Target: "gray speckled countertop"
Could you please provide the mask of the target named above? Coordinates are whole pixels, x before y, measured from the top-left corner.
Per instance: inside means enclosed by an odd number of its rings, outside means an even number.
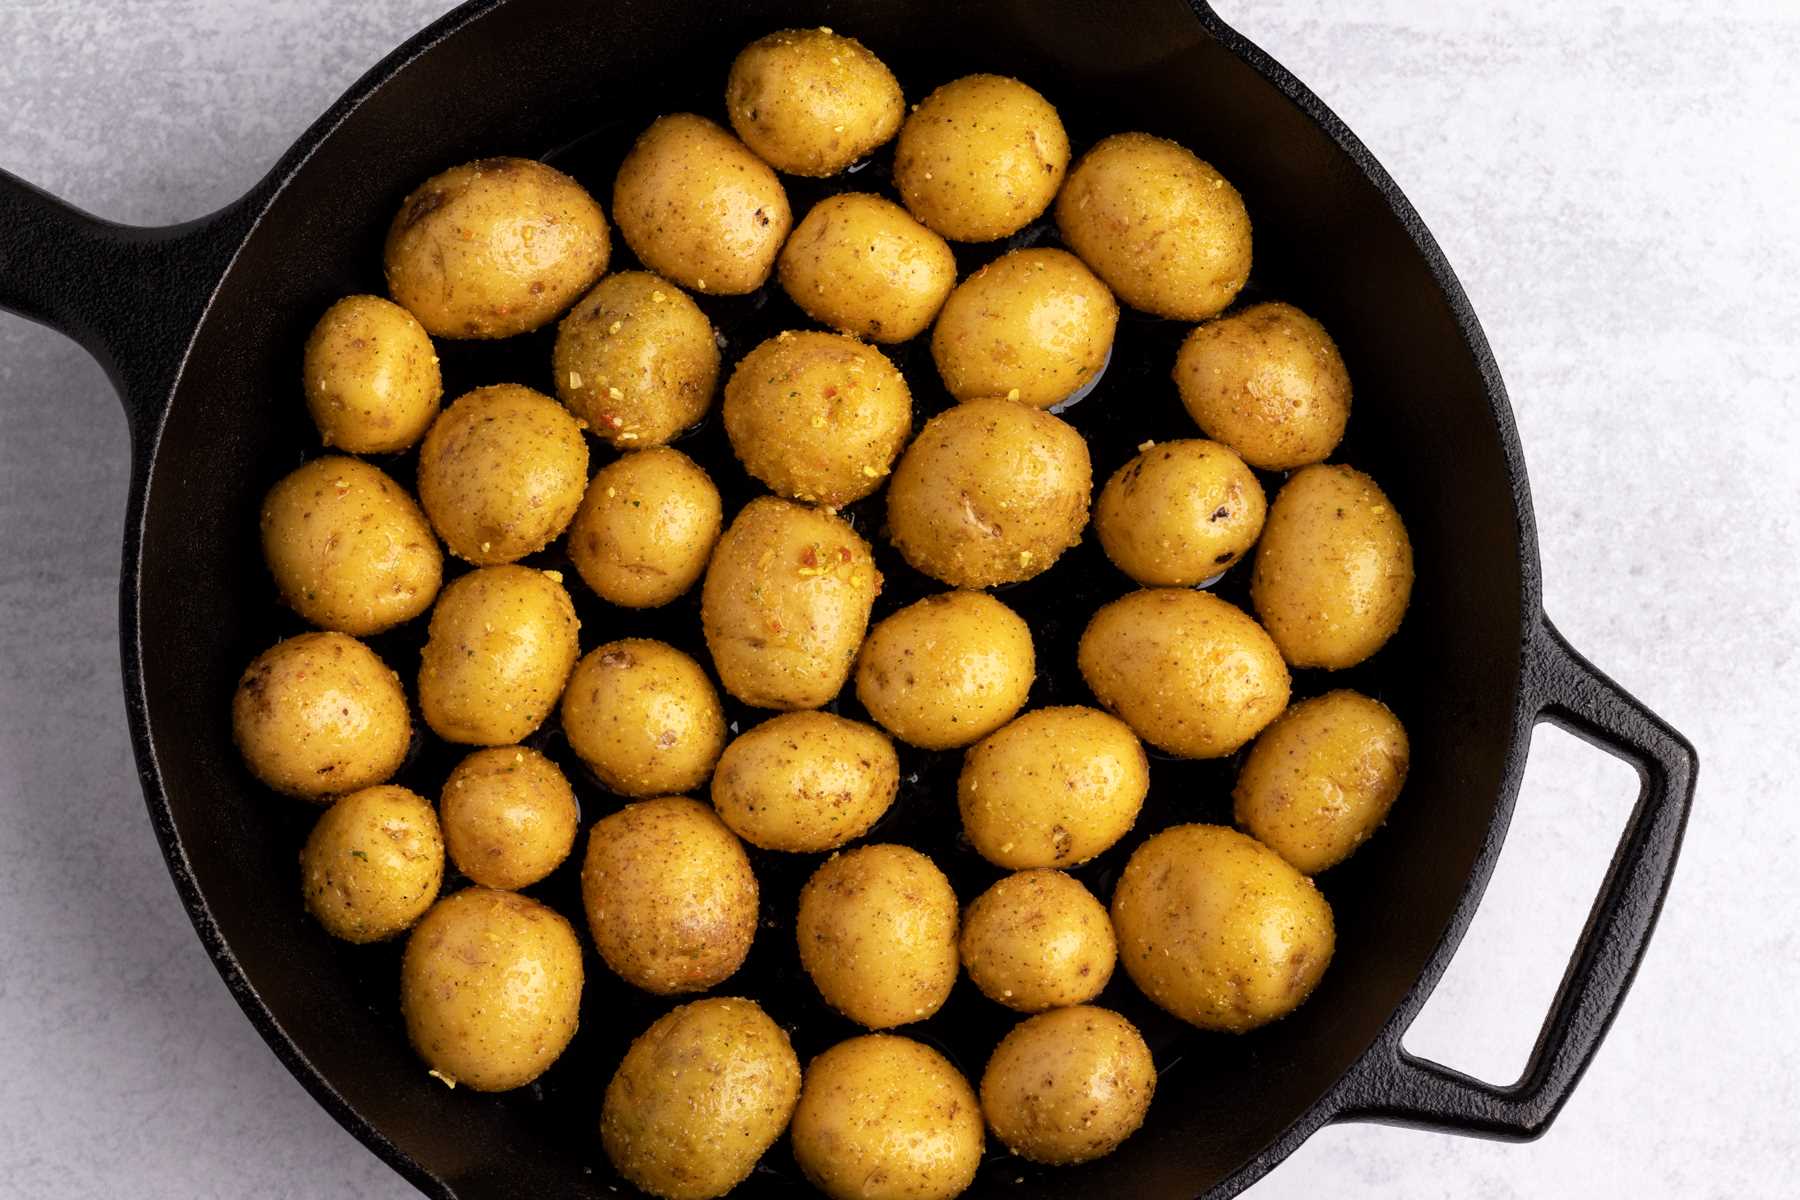
[[[1649,960],[1606,1046],[1548,1137],[1514,1147],[1362,1125],[1326,1129],[1251,1193],[1256,1197],[1736,1197],[1788,1194],[1800,1169],[1800,875],[1800,722],[1792,699],[1800,658],[1800,98],[1800,8],[1790,0],[1553,5],[1522,0],[1220,1],[1221,10],[1332,104],[1400,181],[1443,245],[1483,319],[1514,399],[1535,491],[1549,610],[1576,645],[1690,736],[1703,753],[1700,793],[1681,871]],[[125,427],[101,370],[65,339],[7,316],[0,323],[0,1197],[404,1197],[409,1190],[314,1105],[243,1021],[186,923],[149,832],[126,742],[115,643],[116,552],[125,496]],[[0,0],[0,164],[106,217],[149,224],[192,217],[235,197],[357,74],[446,5],[437,0],[246,4],[215,0]],[[1487,1078],[1511,1079],[1522,1063],[1635,790],[1628,769],[1552,730],[1539,734],[1512,837],[1475,929],[1408,1045]]]

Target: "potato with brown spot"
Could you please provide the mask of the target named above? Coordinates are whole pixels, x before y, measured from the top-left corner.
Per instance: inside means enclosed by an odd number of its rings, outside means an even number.
[[[828,1004],[848,1018],[873,1030],[925,1020],[937,1012],[949,995],[958,973],[958,905],[948,879],[927,856],[906,846],[877,844],[833,855],[813,875],[801,891],[796,927],[801,963]]]
[[[584,581],[604,600],[623,607],[646,608],[664,605],[686,593],[701,577],[722,527],[722,502],[709,475],[681,451],[663,447],[627,454],[596,473],[569,528],[567,543],[570,558]]]
[[[451,743],[478,745],[512,745],[537,729],[554,707],[576,662],[578,623],[571,600],[558,575],[518,565],[481,568],[459,577],[444,589],[432,613],[427,643],[422,651],[418,685],[421,710],[431,731]]]
[[[1023,619],[998,600],[982,592],[958,591],[927,597],[883,619],[870,632],[858,658],[856,673],[857,698],[879,724],[904,742],[927,749],[949,749],[971,744],[1011,720],[1026,703],[1035,675],[1035,653],[1029,628]]]
[[[444,872],[445,848],[437,817],[428,800],[400,786],[379,785],[347,794],[328,807],[316,822],[300,854],[302,893],[307,908],[330,935],[359,945],[384,940],[405,931],[422,917],[436,899]]]
[[[1245,557],[1260,535],[1267,511],[1263,488],[1247,465],[1226,446],[1200,438],[1147,444],[1138,455],[1115,473],[1102,490],[1094,511],[1095,530],[1109,559],[1136,582],[1148,586],[1191,587],[1218,576]]]
[[[823,28],[783,30],[760,38],[741,51],[730,68],[725,97],[729,119],[738,136],[762,159],[784,173],[821,178],[838,173],[891,139],[899,129],[906,110],[900,85],[888,68],[856,39]]]
[[[594,648],[576,666],[562,701],[562,726],[570,745],[607,788],[624,796],[641,797],[677,793],[696,788],[708,778],[725,742],[725,722],[718,696],[700,664],[668,644],[648,639],[623,639]]]
[[[1087,1002],[1099,995],[1111,978],[1116,958],[1115,938],[1106,909],[1080,882],[1059,870],[1037,869],[1017,872],[1000,879],[966,908],[959,947],[962,963],[974,983],[990,1000],[1028,1014]]]
[[[956,282],[956,262],[949,244],[893,202],[871,194],[842,193],[818,201],[789,237],[779,259],[778,278],[789,297],[813,319],[844,334],[854,334],[881,343],[904,342],[928,329]]]
[[[408,310],[376,295],[352,295],[336,302],[322,316],[305,343],[302,363],[303,389],[310,414],[325,446],[359,454],[390,453],[409,448],[424,434],[437,412],[442,390],[438,356],[426,330]]]
[[[1325,460],[1342,440],[1351,408],[1351,382],[1335,343],[1320,324],[1292,305],[1272,302],[1255,305],[1197,327],[1182,343],[1173,372],[1184,406],[1205,434],[1231,447],[1251,465],[1267,470],[1288,470]]]
[[[878,729],[823,711],[803,711],[781,714],[745,731],[726,746],[712,778],[711,799],[722,819],[741,838],[761,848],[793,852],[829,851],[865,834],[888,809],[897,794],[900,768],[894,747]]]
[[[1000,1141],[1021,1158],[1041,1164],[1062,1166],[1088,1162],[1108,1155],[1142,1126],[1155,1091],[1157,1075],[1151,1052],[1135,1025],[1111,1010],[1083,1005],[1045,1013],[1020,1022],[1002,1039],[990,1058],[979,1087],[984,1116]]]
[[[450,859],[462,873],[481,886],[512,890],[527,887],[545,878],[565,860],[572,849],[579,825],[579,810],[573,790],[557,765],[530,746],[484,748],[465,757],[452,771],[441,793],[440,809],[444,838]]]
[[[893,182],[907,208],[926,225],[953,241],[988,242],[1015,233],[1047,210],[1063,182],[1070,155],[1069,141],[1056,110],[1043,96],[1019,80],[992,74],[973,74],[940,86],[916,106],[900,130],[893,170]]]
[[[710,409],[720,370],[720,347],[709,319],[687,294],[652,272],[638,270],[609,275],[581,299],[559,325],[551,361],[557,395],[575,417],[586,423],[587,432],[624,451],[661,446],[697,424]]]

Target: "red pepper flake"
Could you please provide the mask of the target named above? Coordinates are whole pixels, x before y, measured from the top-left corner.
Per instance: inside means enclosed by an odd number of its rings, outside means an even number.
[[[818,565],[818,556],[815,547],[809,546],[802,552],[801,561],[804,566],[812,567]]]
[[[849,547],[843,546],[838,549],[838,555],[840,562],[845,563],[851,562],[853,557],[853,553]]]

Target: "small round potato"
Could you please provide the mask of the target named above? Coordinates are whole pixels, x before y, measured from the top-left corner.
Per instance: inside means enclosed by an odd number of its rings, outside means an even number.
[[[360,454],[398,452],[411,446],[422,436],[437,413],[442,391],[438,358],[427,331],[408,310],[388,300],[369,295],[352,295],[336,302],[323,315],[308,338],[303,353],[303,388],[308,408],[325,446]]]
[[[306,633],[279,642],[252,661],[240,679],[233,702],[233,736],[247,766],[261,782],[286,795],[317,801],[385,782],[398,770],[410,746],[411,724],[404,692],[397,675],[365,645],[342,633]]]
[[[820,28],[783,30],[749,44],[733,62],[727,82],[726,101],[729,118],[739,137],[762,159],[779,170],[800,176],[821,177],[834,175],[894,137],[906,112],[901,86],[886,66],[855,39]]]
[[[1309,879],[1255,839],[1225,827],[1193,824],[1170,828],[1148,839],[1131,856],[1114,891],[1112,914],[1122,960],[1130,977],[1144,994],[1168,1012],[1205,1030],[1243,1032],[1286,1016],[1307,998],[1325,971],[1335,946],[1331,906]]]
[[[603,274],[610,255],[610,236],[602,209],[576,181],[541,162],[505,156],[474,161],[433,176],[405,199],[387,235],[384,266],[391,296],[415,315],[430,334],[450,338],[503,338],[535,329],[554,319]]]
[[[438,902],[409,935],[401,965],[401,1011],[413,1046],[435,1077],[450,1086],[464,1085],[481,1092],[503,1091],[531,1083],[559,1057],[577,1031],[583,980],[581,945],[571,924],[548,906],[513,892],[471,886]]]
[[[1094,526],[1108,558],[1135,581],[1146,586],[1190,587],[1217,576],[1249,552],[1261,533],[1266,513],[1265,495],[1253,472],[1226,446],[1200,438],[1149,445],[1111,477],[1101,492],[1094,511]]]
[[[404,787],[379,785],[345,795],[323,811],[300,853],[302,892],[307,908],[331,936],[363,945],[390,938],[410,928],[435,902],[444,873],[445,845],[432,804]]]
[[[679,793],[698,787],[711,773],[725,742],[725,721],[716,691],[697,661],[668,644],[648,639],[626,639],[605,644],[589,652],[575,667],[562,701],[562,725],[569,744],[606,787],[624,796],[643,797]]]
[[[453,581],[442,592],[432,614],[427,642],[422,651],[418,686],[420,706],[427,725],[441,738],[454,743],[492,746],[514,744],[538,728],[560,698],[578,653],[578,620],[559,574],[513,565],[477,569]]]
[[[634,1187],[666,1200],[713,1200],[742,1182],[785,1129],[800,1095],[801,1067],[786,1034],[753,1000],[711,997],[673,1008],[634,1040],[606,1089],[600,1124],[603,1147],[614,1166]]]
[[[591,829],[581,876],[584,904],[592,936],[605,963],[628,983],[653,993],[666,995],[706,990],[735,973],[750,950],[758,919],[758,885],[742,846],[711,809],[684,797],[667,797],[632,803],[596,823]]]
[[[1250,465],[1269,470],[1288,470],[1325,460],[1342,440],[1349,416],[1352,384],[1334,341],[1320,324],[1293,306],[1282,303],[1262,303],[1197,327],[1182,344],[1172,373],[1187,411],[1206,434],[1231,447]]]
[[[923,1020],[935,1014],[949,996],[958,972],[958,905],[952,886],[928,856],[902,845],[877,844],[833,855],[813,875],[801,891],[796,927],[801,963],[828,1004],[850,1019],[874,1030]]]
[[[1078,668],[1101,704],[1124,719],[1141,739],[1168,753],[1189,759],[1227,756],[1254,737],[1286,707],[1290,692],[1290,676],[1275,643],[1253,619],[1231,604],[1205,592],[1182,589],[1144,589],[1103,606],[1088,623],[1078,646]]]
[[[944,240],[891,201],[870,194],[846,193],[826,197],[812,208],[790,236],[779,258],[778,277],[788,296],[813,319],[842,333],[864,336],[876,342],[893,343],[909,340],[928,328],[957,281],[954,254]]]
[[[1400,514],[1368,475],[1343,465],[1314,465],[1291,475],[1272,503],[1253,567],[1251,600],[1285,659],[1294,666],[1340,669],[1356,665],[1377,652],[1399,628],[1408,604],[1414,577],[1412,546]]]
[[[996,865],[1013,869],[1077,866],[1109,848],[1132,829],[1149,788],[1149,764],[1141,744],[1124,722],[1090,707],[1064,706],[1030,711],[975,745],[966,755],[958,783],[958,799],[964,830],[977,851]]]
[[[982,592],[958,591],[927,597],[885,618],[871,630],[857,661],[856,684],[857,697],[877,722],[905,743],[937,751],[969,745],[1008,722],[1024,705],[1035,676],[1035,654],[1028,624],[1000,601]]]
[[[815,332],[785,332],[764,341],[741,359],[726,386],[721,414],[733,449],[751,475],[782,496],[835,508],[868,495],[882,483],[911,431],[912,405],[904,375],[878,350],[846,335]]]
[[[462,873],[481,886],[511,890],[527,887],[546,877],[568,857],[579,829],[579,812],[575,795],[560,769],[540,752],[525,745],[478,750],[464,758],[453,770],[443,788],[440,805],[443,833],[450,859]]]
[[[614,215],[625,240],[644,266],[688,289],[718,295],[738,295],[754,291],[766,281],[791,224],[790,204],[774,171],[727,131],[698,114],[681,113],[659,117],[639,138],[618,169],[613,192]]]
[[[1099,995],[1111,978],[1116,959],[1115,938],[1106,909],[1079,881],[1059,871],[1041,869],[1018,872],[1002,878],[966,908],[960,945],[962,964],[977,987],[990,999],[1025,1014],[1085,1003]]]
[[[1071,157],[1068,139],[1055,108],[1032,88],[1014,78],[976,73],[938,87],[915,107],[900,130],[892,177],[905,205],[923,223],[953,241],[988,242],[1015,233],[1047,210],[1061,185]]]
[[[479,567],[511,562],[542,549],[563,532],[580,504],[587,482],[588,448],[575,419],[552,399],[521,385],[503,384],[475,389],[457,400],[433,422],[421,449],[416,478],[420,500],[434,527],[453,554]]]
[[[1316,874],[1344,860],[1382,824],[1404,785],[1409,763],[1409,742],[1399,719],[1381,702],[1349,690],[1338,690],[1293,705],[1262,733],[1246,757],[1233,792],[1237,822],[1306,875]]]
[[[933,332],[931,351],[947,390],[960,401],[1001,395],[1042,409],[1058,404],[1088,384],[1106,363],[1111,350],[1119,309],[1109,289],[1071,253],[1053,248],[1026,248],[1012,251],[987,264],[959,284],[944,303]]]
[[[762,848],[794,852],[830,851],[866,833],[890,807],[897,793],[899,777],[898,757],[889,739],[873,727],[828,713],[805,711],[780,714],[746,731],[726,747],[711,781],[712,802],[726,824],[745,841]]]
[[[1085,439],[1062,419],[1011,400],[983,399],[965,402],[933,417],[901,458],[888,492],[887,510],[890,538],[908,564],[955,588],[982,588],[1031,578],[1050,568],[1063,552],[1077,543],[1086,524],[1092,484],[1091,464]]]
[[[1105,138],[1087,151],[1076,164],[1058,198],[1055,217],[1063,239],[1127,305],[1158,316],[1186,320],[1210,318],[1228,306],[1247,281],[1251,265],[1251,224],[1241,196],[1220,173],[1179,144],[1143,133],[1124,133]]]
[[[1002,1143],[1025,1160],[1050,1165],[1074,1165],[1108,1155],[1142,1126],[1155,1090],[1157,1072],[1149,1049],[1138,1030],[1125,1018],[1110,1010],[1084,1005],[1047,1012],[1020,1022],[1003,1038],[988,1061],[979,1089],[986,1121]]]
[[[567,541],[568,554],[583,580],[603,599],[622,607],[645,608],[667,604],[688,591],[700,579],[722,527],[722,504],[718,490],[707,473],[679,450],[660,447],[625,455],[596,473],[570,526]]]

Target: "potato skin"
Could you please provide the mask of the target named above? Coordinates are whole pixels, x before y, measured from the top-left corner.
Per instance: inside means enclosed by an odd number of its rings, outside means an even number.
[[[515,891],[541,881],[565,860],[572,849],[579,825],[579,808],[572,789],[556,764],[529,746],[483,748],[467,756],[453,769],[441,792],[440,809],[444,839],[450,858],[461,872],[479,885]]]
[[[1078,881],[1060,871],[1035,868],[1003,877],[969,905],[964,914],[960,944],[961,962],[974,983],[990,1000],[1028,1014],[1087,1002],[1098,996],[1111,978],[1116,959],[1115,936],[1105,907]]]
[[[1071,1165],[1107,1156],[1142,1125],[1156,1088],[1156,1070],[1149,1048],[1135,1026],[1111,1010],[1083,1005],[1047,1012],[1020,1022],[1002,1039],[989,1060],[979,1087],[984,1116],[1000,1141],[1025,1160],[1050,1165]]]
[[[392,937],[412,926],[432,905],[443,879],[445,851],[437,817],[428,801],[405,788],[380,784],[345,795],[321,813],[300,853],[302,892],[307,908],[331,936],[362,945]]]
[[[855,680],[858,699],[878,723],[904,742],[927,749],[948,749],[971,744],[1008,722],[1024,705],[1035,676],[1035,653],[1028,624],[1000,601],[982,592],[955,591],[925,598],[883,619],[870,632],[858,657]]]
[[[802,711],[780,714],[749,729],[727,745],[712,777],[711,798],[720,817],[741,838],[761,848],[794,852],[830,851],[866,833],[890,807],[898,791],[899,767],[896,752],[887,737],[874,727],[824,712]]]
[[[706,781],[725,743],[725,722],[717,694],[701,666],[693,658],[665,643],[648,639],[625,639],[598,646],[577,663],[564,694],[561,712],[563,729],[570,745],[607,788],[627,797],[648,797],[688,791]]]
[[[604,600],[623,607],[646,608],[667,604],[688,591],[700,579],[722,528],[722,500],[708,473],[680,451],[661,447],[627,454],[596,473],[568,530],[567,550],[582,579]]]
[[[428,640],[422,652],[418,686],[420,706],[428,727],[448,742],[476,745],[511,745],[533,732],[553,709],[576,661],[578,621],[559,574],[516,565],[481,568],[456,579],[442,591],[431,617]]]
[[[906,112],[901,86],[886,65],[855,39],[821,28],[783,30],[758,39],[739,53],[729,72],[725,99],[731,125],[746,145],[767,163],[790,174],[820,178],[836,174],[894,137]]]
[[[1148,586],[1190,587],[1217,576],[1243,558],[1261,535],[1267,508],[1262,486],[1244,462],[1225,445],[1201,439],[1185,439],[1149,445],[1111,477],[1101,492],[1094,511],[1095,530],[1109,559],[1136,582]]]
[[[325,446],[359,454],[398,452],[417,442],[436,415],[443,390],[438,358],[426,329],[403,307],[376,295],[352,295],[335,302],[322,316],[305,343],[302,363],[303,389],[310,414]]]
[[[705,1200],[724,1195],[749,1175],[761,1157],[785,1130],[801,1092],[801,1067],[786,1034],[752,999],[710,998],[681,1005],[662,1016],[633,1042],[605,1091],[600,1125],[603,1146],[614,1167],[637,1188],[666,1200]]]
[[[850,1019],[874,1030],[924,1020],[937,1012],[949,995],[958,973],[958,902],[949,882],[928,856],[902,845],[877,844],[833,855],[813,875],[801,891],[796,926],[801,962],[827,1003]]]
[[[906,207],[924,224],[953,241],[988,242],[1015,233],[1047,210],[1063,182],[1070,155],[1069,141],[1054,106],[1020,80],[989,74],[973,74],[942,85],[918,104],[900,130],[892,177]]]
[[[950,245],[898,205],[877,195],[844,192],[826,197],[813,206],[788,238],[778,261],[778,279],[789,297],[813,319],[841,333],[858,335],[880,343],[904,342],[928,329],[956,282],[956,263]]]
[[[1173,372],[1184,406],[1206,435],[1230,446],[1251,465],[1268,470],[1288,470],[1325,460],[1341,441],[1348,421],[1352,394],[1348,372],[1333,340],[1319,323],[1291,305],[1271,301],[1198,326],[1183,342]]]

